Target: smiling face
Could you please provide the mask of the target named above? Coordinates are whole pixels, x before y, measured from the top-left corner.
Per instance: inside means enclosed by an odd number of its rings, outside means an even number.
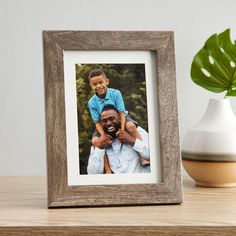
[[[116,137],[116,134],[120,127],[121,122],[120,121],[120,117],[116,110],[106,110],[101,113],[101,123],[105,132],[114,138]]]
[[[91,78],[90,79],[90,85],[91,89],[95,91],[95,92],[100,98],[104,98],[106,94],[107,86],[109,83],[109,79],[107,78],[103,75],[97,75],[99,76],[95,76]]]

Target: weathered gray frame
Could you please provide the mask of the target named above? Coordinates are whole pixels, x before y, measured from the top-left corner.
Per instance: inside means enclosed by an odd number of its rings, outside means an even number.
[[[103,206],[126,205],[166,204],[171,203],[181,203],[183,199],[180,160],[180,153],[176,88],[175,69],[174,36],[173,32],[139,31],[134,32],[126,31],[43,31],[44,53],[45,87],[46,103],[46,115],[47,149],[48,187],[48,207],[83,206]],[[155,184],[101,185],[89,186],[68,186],[67,181],[67,164],[66,129],[65,113],[64,82],[63,51],[72,51],[89,50],[121,50],[134,51],[138,50],[153,51],[156,53],[157,81],[157,100],[159,112],[159,120],[160,150],[162,182]]]

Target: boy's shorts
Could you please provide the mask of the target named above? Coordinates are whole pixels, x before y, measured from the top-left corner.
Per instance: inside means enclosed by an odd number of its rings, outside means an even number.
[[[135,124],[136,128],[138,127],[138,122],[133,119],[128,115],[126,117],[126,123],[129,122],[131,122]],[[100,134],[95,128],[92,138],[96,137],[100,137]]]

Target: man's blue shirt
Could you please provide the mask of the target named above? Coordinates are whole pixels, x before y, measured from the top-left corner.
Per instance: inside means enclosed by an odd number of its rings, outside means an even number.
[[[96,123],[100,122],[100,115],[105,105],[113,105],[118,111],[119,112],[125,112],[125,115],[129,114],[128,113],[125,109],[123,98],[121,93],[119,90],[110,88],[107,88],[106,95],[104,99],[100,98],[95,94],[92,96],[88,103],[88,108],[89,106],[90,113],[95,124]]]

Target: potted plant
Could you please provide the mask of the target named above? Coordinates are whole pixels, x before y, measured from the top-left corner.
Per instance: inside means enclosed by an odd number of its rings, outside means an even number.
[[[197,185],[213,187],[227,187],[236,186],[236,118],[231,108],[230,101],[227,97],[232,96],[236,96],[236,44],[231,42],[230,35],[230,29],[228,29],[219,34],[215,34],[208,38],[204,45],[194,57],[191,67],[191,77],[194,82],[205,89],[217,93],[225,92],[225,97],[221,99],[210,99],[205,113],[202,118],[195,126],[188,130],[184,138],[182,148],[182,158],[184,167],[188,174],[195,180]]]

